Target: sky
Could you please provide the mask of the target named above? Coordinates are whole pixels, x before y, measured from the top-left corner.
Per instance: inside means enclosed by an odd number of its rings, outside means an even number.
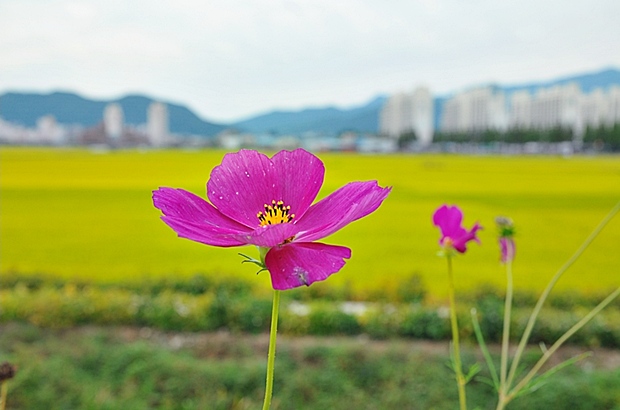
[[[39,92],[70,91],[94,99],[118,98],[128,94],[143,94],[162,100],[186,105],[204,119],[215,122],[232,122],[277,109],[286,110],[330,106],[348,108],[365,104],[378,95],[409,91],[422,84],[438,96],[486,83],[515,84],[545,80],[620,66],[620,0],[404,0],[105,0],[0,0],[0,93],[11,91]]]

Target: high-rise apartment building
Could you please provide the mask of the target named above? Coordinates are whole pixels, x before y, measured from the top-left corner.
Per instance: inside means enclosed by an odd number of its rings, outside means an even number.
[[[597,127],[604,125],[609,126],[620,122],[620,86],[613,86],[606,90],[598,89],[588,94],[584,94],[576,83],[571,83],[538,89],[533,94],[526,90],[518,91],[511,94],[506,105],[504,93],[492,87],[484,87],[459,93],[444,102],[440,131],[450,133],[468,133],[492,129],[501,131],[507,129],[530,129],[547,130],[558,127],[572,130],[575,136],[582,136],[586,126]]]
[[[527,91],[517,91],[510,96],[510,107],[508,117],[508,127],[514,129],[527,129],[531,127],[532,119],[532,95]]]
[[[433,98],[429,90],[424,87],[419,87],[410,93],[401,93],[395,94],[389,97],[380,113],[380,133],[396,139],[407,132],[414,132],[418,140],[423,144],[431,143],[434,130],[433,120],[434,116],[433,102]]]
[[[63,142],[65,136],[62,128],[57,122],[53,115],[46,115],[37,119],[36,138],[40,141],[50,143],[58,144]]]
[[[577,84],[571,83],[572,84],[561,85],[540,89],[536,92],[532,101],[532,115],[530,128],[539,129],[549,129],[557,127],[568,128],[572,129],[575,133],[580,134],[583,129],[580,108],[580,103],[583,96],[579,87]]]
[[[441,131],[451,133],[462,133],[477,132],[491,129],[494,130],[505,130],[507,126],[506,101],[503,92],[494,87],[481,87],[459,93],[445,101],[441,121]]]
[[[169,134],[168,115],[167,106],[160,102],[154,102],[149,105],[147,116],[147,132],[149,141],[154,145],[157,146],[165,145],[168,141]]]
[[[613,86],[606,90],[598,88],[591,93],[584,96],[581,107],[581,112],[585,126],[596,127],[603,125],[608,127],[620,122],[620,86]]]
[[[119,103],[111,103],[106,106],[104,110],[103,120],[104,124],[104,130],[107,138],[113,141],[118,141],[121,137],[123,133],[124,123],[124,116],[122,108]]]

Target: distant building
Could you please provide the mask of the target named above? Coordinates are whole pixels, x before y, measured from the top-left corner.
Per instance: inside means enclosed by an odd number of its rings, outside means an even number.
[[[496,87],[489,86],[477,88],[462,92],[445,101],[441,121],[441,131],[449,133],[465,133],[478,132],[488,130],[494,130],[503,131],[507,128],[506,102],[504,93]]]
[[[620,86],[612,86],[607,91],[599,88],[588,94],[583,97],[581,107],[581,114],[584,126],[588,126],[596,128],[602,125],[608,126],[612,126],[616,123],[620,123]]]
[[[121,138],[123,134],[124,124],[124,117],[122,107],[117,103],[112,103],[105,106],[103,118],[105,134],[111,141],[118,142]]]
[[[525,90],[515,92],[509,97],[507,105],[504,94],[493,87],[483,87],[458,93],[444,103],[441,125],[441,131],[449,133],[469,133],[491,129],[502,131],[508,129],[529,129],[546,130],[557,128],[571,129],[577,139],[582,136],[587,126],[596,128],[603,125],[610,126],[620,122],[620,86],[612,86],[606,90],[597,89],[588,94],[584,94],[576,83],[571,83],[538,89],[533,94]]]
[[[431,142],[434,130],[433,123],[433,98],[429,90],[424,87],[419,87],[410,93],[399,93],[392,96],[387,100],[380,114],[380,133],[395,139],[409,132],[414,132],[418,140],[422,143],[427,144]]]
[[[152,145],[159,146],[168,144],[169,134],[168,113],[166,104],[158,102],[154,102],[149,105],[147,116],[147,136]]]
[[[406,129],[405,125],[406,107],[406,94],[402,93],[398,93],[389,97],[385,103],[380,113],[380,133],[389,137],[398,138]]]
[[[532,95],[527,91],[516,91],[510,98],[509,124],[509,128],[518,129],[527,129],[531,127],[532,119]]]
[[[607,126],[611,126],[617,123],[620,123],[620,85],[614,85],[608,89],[607,93],[608,97],[608,105],[606,123]]]
[[[570,84],[539,89],[534,96],[532,103],[532,112],[530,128],[539,129],[549,129],[557,127],[568,128],[572,129],[576,134],[581,134],[583,128],[580,107],[580,103],[583,96],[579,87],[577,84],[572,83]]]
[[[35,131],[27,128],[18,124],[12,123],[0,118],[0,142],[4,142],[16,144],[22,144],[29,143],[35,140]]]
[[[568,84],[538,89],[534,94],[524,91],[515,92],[510,98],[509,119],[509,127],[515,129],[530,129],[547,130],[559,127],[572,130],[576,136],[583,135],[584,126],[591,124],[597,124],[601,122],[600,115],[604,111],[605,101],[599,92],[584,95],[577,84]]]
[[[62,128],[57,122],[53,115],[45,115],[47,116],[40,117],[37,121],[36,138],[39,142],[55,144],[60,144],[64,142],[65,136],[64,130]]]

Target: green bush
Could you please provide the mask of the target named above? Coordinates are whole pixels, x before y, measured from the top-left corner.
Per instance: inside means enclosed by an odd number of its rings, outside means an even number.
[[[313,306],[309,315],[308,333],[314,335],[334,335],[338,334],[345,335],[354,335],[361,333],[361,326],[356,317],[345,313],[340,310],[338,306],[323,304]]]
[[[302,314],[296,313],[290,310],[286,304],[280,309],[279,316],[279,332],[295,336],[305,335],[309,334],[309,316],[306,314]]]
[[[428,310],[417,305],[402,312],[402,318],[397,332],[401,336],[424,339],[437,340],[447,339],[451,336],[449,318],[444,315],[440,315],[437,309]]]
[[[85,324],[145,326],[174,331],[210,331],[222,329],[251,333],[268,332],[271,320],[271,300],[256,292],[242,281],[206,281],[197,276],[179,286],[169,282],[170,288],[147,286],[140,286],[136,283],[119,286],[111,285],[77,284],[55,280],[48,282],[43,278],[21,281],[3,278],[3,287],[0,291],[0,322],[23,321],[50,328],[65,328]],[[345,313],[335,293],[330,295],[329,300],[298,302],[296,296],[283,293],[279,319],[279,332],[294,335],[351,335],[365,333],[374,338],[383,339],[397,336],[447,341],[451,337],[448,307],[397,302],[401,299],[417,299],[424,287],[420,286],[417,291],[406,292],[388,302],[365,302],[366,312],[355,315]],[[491,287],[481,287],[478,291],[458,299],[462,309],[458,314],[461,338],[473,340],[473,332],[469,309],[475,307],[486,342],[498,342],[503,328],[503,296]],[[541,312],[539,322],[533,330],[531,343],[553,343],[598,302],[597,298],[578,298],[569,293],[564,296],[560,295]],[[569,343],[591,346],[620,347],[620,307],[612,304],[570,339]],[[532,309],[530,305],[514,303],[511,331],[513,339],[521,336]],[[381,299],[396,293],[395,289],[385,291]],[[293,312],[295,306],[301,307],[303,312]]]
[[[230,322],[227,326],[232,329],[250,333],[268,332],[270,327],[271,319],[272,301],[267,299],[260,299],[249,298],[233,302],[231,309]]]
[[[377,339],[385,339],[396,335],[400,326],[399,319],[400,315],[397,313],[395,308],[390,306],[381,306],[381,307],[373,309],[364,316],[363,323],[364,332],[370,336]]]

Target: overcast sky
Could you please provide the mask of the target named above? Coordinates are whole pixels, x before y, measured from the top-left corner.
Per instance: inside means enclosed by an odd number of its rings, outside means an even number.
[[[176,0],[172,1],[142,0],[0,0],[0,91],[74,91],[91,98],[113,98],[134,92],[187,105],[207,120],[223,122],[236,120],[274,109],[293,109],[331,105],[349,107],[363,104],[377,95],[409,90],[418,85],[427,85],[434,94],[443,94],[474,85],[491,82],[514,84],[620,66],[620,1],[616,0],[408,0]]]

